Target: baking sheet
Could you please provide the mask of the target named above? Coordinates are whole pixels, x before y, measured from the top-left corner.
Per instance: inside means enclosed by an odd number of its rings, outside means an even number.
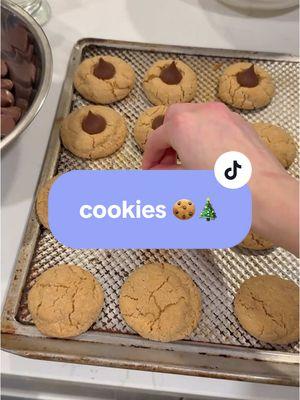
[[[70,59],[69,67],[41,178],[43,182],[55,173],[62,173],[75,169],[135,169],[141,166],[141,153],[133,138],[133,128],[139,113],[151,105],[144,94],[142,88],[143,75],[153,62],[161,58],[179,58],[193,68],[198,77],[198,90],[194,102],[203,102],[217,99],[216,95],[218,79],[225,67],[241,59],[252,60],[270,72],[276,84],[276,94],[270,105],[260,110],[240,112],[251,122],[263,121],[278,124],[289,131],[298,143],[299,115],[298,81],[299,65],[292,57],[255,53],[255,54],[217,50],[184,48],[116,42],[87,39],[80,42],[75,47]],[[255,359],[258,349],[261,358],[271,358],[278,361],[283,359],[287,362],[295,364],[298,345],[275,346],[258,341],[243,330],[234,316],[232,306],[234,295],[242,282],[252,275],[265,274],[274,274],[291,279],[298,283],[298,259],[281,248],[259,252],[237,249],[215,250],[74,250],[59,244],[48,230],[38,227],[35,215],[33,210],[29,223],[26,242],[30,249],[24,256],[24,244],[19,259],[18,267],[22,268],[23,285],[19,285],[17,289],[12,286],[11,291],[18,290],[17,296],[20,301],[14,304],[14,329],[23,334],[29,329],[32,336],[31,320],[27,306],[27,292],[41,273],[50,267],[62,263],[74,263],[92,272],[102,285],[105,292],[105,305],[103,311],[91,329],[93,340],[100,341],[104,334],[116,338],[124,337],[125,343],[127,338],[134,337],[138,341],[142,341],[125,323],[121,317],[118,305],[119,289],[129,273],[142,264],[149,262],[168,262],[182,267],[193,279],[201,291],[203,312],[201,321],[190,337],[181,342],[181,346],[193,345],[200,351],[204,344],[210,344],[221,351],[232,345],[232,357],[235,349],[248,349],[247,358]],[[132,65],[136,73],[137,82],[129,97],[110,106],[124,115],[129,129],[129,134],[123,147],[111,157],[93,161],[78,158],[59,145],[58,133],[60,120],[72,110],[89,102],[83,99],[72,87],[72,78],[74,69],[81,59],[100,54],[108,54],[118,56]],[[290,168],[291,175],[298,176],[298,157]],[[149,348],[156,348],[157,344],[147,341]]]

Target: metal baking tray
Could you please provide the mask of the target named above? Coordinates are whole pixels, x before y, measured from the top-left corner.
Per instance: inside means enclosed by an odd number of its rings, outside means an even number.
[[[76,250],[65,247],[56,240],[49,231],[39,226],[33,204],[6,301],[2,317],[2,349],[24,356],[51,360],[201,376],[290,385],[298,385],[298,345],[274,346],[259,341],[247,334],[234,317],[232,303],[238,287],[245,279],[258,274],[274,274],[298,282],[298,259],[281,248],[259,252],[236,249],[206,251],[200,250]],[[54,175],[76,169],[134,169],[140,167],[141,154],[133,138],[133,127],[140,112],[150,105],[142,90],[142,78],[147,68],[156,60],[162,58],[177,57],[190,65],[198,75],[198,90],[195,102],[215,100],[218,78],[226,66],[241,59],[254,61],[270,71],[276,83],[276,95],[269,106],[260,110],[241,113],[250,121],[263,121],[276,123],[289,130],[297,142],[298,122],[298,58],[286,55],[159,45],[92,39],[82,39],[75,45],[70,58],[40,178],[39,185]],[[94,161],[86,161],[74,156],[61,146],[59,136],[60,122],[71,110],[83,104],[89,104],[73,88],[72,81],[74,70],[83,59],[97,54],[107,54],[119,56],[133,66],[137,76],[135,87],[127,98],[110,106],[125,116],[130,131],[124,147],[112,156]],[[145,340],[134,333],[123,321],[118,306],[119,289],[129,273],[143,263],[156,261],[167,262],[181,266],[191,276],[202,292],[203,306],[203,317],[190,338],[174,343],[162,343]],[[27,293],[37,277],[48,268],[61,263],[74,263],[90,271],[101,283],[105,291],[105,307],[99,318],[88,332],[78,337],[64,340],[43,337],[33,325],[27,307]],[[289,171],[297,175],[298,158]]]

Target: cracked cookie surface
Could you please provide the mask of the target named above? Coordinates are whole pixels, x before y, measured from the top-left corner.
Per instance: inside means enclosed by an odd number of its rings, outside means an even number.
[[[253,127],[259,136],[283,166],[284,168],[288,168],[293,162],[296,156],[296,146],[294,141],[291,135],[286,131],[280,127],[276,125],[269,123],[264,123],[261,122],[252,124]]]
[[[151,264],[147,264],[139,268],[128,277],[121,289],[119,301],[121,313],[127,324],[140,335],[145,338],[158,341],[168,342],[182,339],[190,335],[197,325],[200,319],[201,313],[201,302],[200,291],[189,276],[181,268],[165,263],[155,263]]]
[[[150,102],[156,105],[166,105],[181,102],[189,102],[195,97],[197,89],[197,77],[194,71],[186,64],[180,60],[165,59],[167,60],[159,60],[154,63],[145,74],[143,85],[145,93]],[[163,69],[168,67],[174,61],[177,68],[180,72],[182,78],[180,82],[175,84],[167,84],[159,77]]]
[[[275,87],[272,79],[269,73],[258,65],[254,65],[254,70],[258,77],[258,82],[257,86],[251,87],[245,87],[240,85],[237,79],[238,74],[243,71],[250,68],[253,64],[246,62],[238,62],[227,67],[220,78],[218,93],[220,99],[231,106],[241,109],[249,110],[263,107],[269,104],[275,92]]]
[[[159,122],[163,123],[163,118],[166,112],[167,108],[166,106],[161,105],[157,106],[151,107],[142,112],[137,121],[135,125],[134,132],[134,136],[137,143],[142,150],[144,150],[146,144],[149,137],[158,126],[159,128]]]
[[[76,89],[84,98],[97,104],[109,104],[122,99],[126,97],[134,86],[135,78],[135,74],[133,69],[129,64],[118,57],[106,55],[107,56],[97,56],[86,59],[79,65],[75,72],[74,79],[74,85]],[[104,61],[113,65],[115,72],[111,78],[107,79],[98,78],[94,73],[95,68],[99,62],[100,58]]]
[[[245,238],[239,245],[240,247],[253,250],[264,250],[272,248],[274,245],[268,240],[263,238],[255,233],[251,230],[250,230],[248,234]]]
[[[37,193],[36,204],[36,211],[38,218],[40,222],[45,228],[49,229],[48,218],[48,198],[51,187],[54,182],[57,178],[57,176],[54,176],[54,177],[48,180],[45,184],[40,187]]]
[[[30,290],[28,296],[28,306],[34,323],[40,332],[47,336],[54,337],[71,337],[76,336],[88,330],[95,321],[99,315],[103,306],[104,298],[102,287],[92,275],[78,266],[64,264],[50,268],[39,277],[34,285]]]
[[[277,344],[288,344],[299,340],[299,288],[294,282],[270,275],[263,275],[261,276],[251,277],[242,284],[235,298],[234,305],[234,312],[239,322],[246,331],[259,340],[270,343]]]
[[[73,111],[63,120],[60,133],[63,144],[70,152],[79,157],[89,159],[96,159],[108,156],[112,154],[122,146],[126,138],[127,132],[126,124],[123,116],[116,111],[108,107],[102,106],[91,106],[83,106]],[[82,126],[83,122],[90,112],[94,115],[104,118],[106,123],[104,130],[99,133],[93,134],[87,133]]]

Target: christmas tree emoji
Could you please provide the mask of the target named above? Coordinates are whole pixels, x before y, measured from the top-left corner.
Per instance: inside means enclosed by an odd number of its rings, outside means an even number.
[[[209,198],[207,198],[205,205],[200,215],[200,218],[204,218],[208,221],[213,220],[217,218],[215,211],[212,206]]]

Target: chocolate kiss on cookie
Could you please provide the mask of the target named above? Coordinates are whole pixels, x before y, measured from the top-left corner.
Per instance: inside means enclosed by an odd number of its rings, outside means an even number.
[[[86,132],[90,134],[97,134],[103,132],[106,127],[106,120],[101,116],[97,114],[92,113],[90,110],[88,114],[83,120],[82,123],[82,129]]]
[[[169,85],[173,85],[178,84],[180,83],[182,79],[182,75],[181,73],[176,66],[175,61],[173,61],[170,65],[164,68],[161,72],[159,78],[165,83]]]
[[[236,76],[237,82],[238,82],[240,86],[249,88],[256,87],[259,83],[259,78],[254,69],[254,64],[251,64],[251,66],[249,68],[245,69],[237,74]]]
[[[115,68],[112,63],[107,62],[102,58],[100,57],[98,62],[94,68],[94,74],[98,79],[102,79],[105,80],[110,79],[114,76],[116,72]]]
[[[153,119],[152,124],[151,126],[153,130],[157,129],[159,127],[163,124],[164,120],[164,115],[159,115]]]

